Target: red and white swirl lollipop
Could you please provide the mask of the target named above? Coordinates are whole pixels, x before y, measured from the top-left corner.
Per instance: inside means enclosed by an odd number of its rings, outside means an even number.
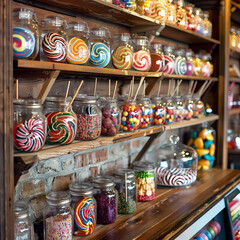
[[[133,63],[133,66],[136,70],[141,71],[149,71],[149,70],[151,66],[151,58],[150,54],[146,51],[142,50],[140,50],[134,53]]]
[[[173,74],[174,70],[174,61],[170,56],[166,55],[164,56],[165,62],[165,66],[163,72],[163,73],[172,74]]]

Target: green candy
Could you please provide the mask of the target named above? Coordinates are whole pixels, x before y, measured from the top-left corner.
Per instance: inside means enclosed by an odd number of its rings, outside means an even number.
[[[121,193],[119,194],[118,203],[118,213],[121,214],[127,214],[134,213],[136,210],[136,204],[135,200],[131,197],[128,197],[127,202],[125,198],[125,193]]]
[[[197,131],[193,131],[191,134],[191,138],[193,138],[195,140],[196,139],[198,135]]]
[[[195,144],[191,145],[192,148],[196,149],[197,148],[193,145]]]
[[[210,140],[206,140],[205,142],[204,140],[204,149],[209,149],[211,144],[214,142]]]

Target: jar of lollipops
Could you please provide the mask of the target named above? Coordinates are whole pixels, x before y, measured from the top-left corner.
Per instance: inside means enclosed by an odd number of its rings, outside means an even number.
[[[39,25],[37,21],[36,15],[33,9],[25,8],[17,8],[13,10],[13,57],[17,59],[35,59],[38,54],[39,50]]]
[[[193,116],[194,112],[194,103],[193,98],[191,94],[187,94],[185,95],[184,96],[184,104],[186,111],[187,111],[184,119],[186,120],[190,120]]]
[[[169,45],[165,46],[164,47],[164,57],[165,65],[163,71],[163,73],[169,74],[173,74],[175,65],[175,55],[173,54],[174,48],[173,46]]]
[[[203,102],[201,100],[199,96],[195,95],[194,97],[193,95],[194,101],[194,111],[193,116],[194,118],[198,118],[202,117],[206,115],[205,111],[205,107]]]
[[[186,52],[186,61],[187,59],[186,63],[187,69],[185,73],[185,75],[192,76],[193,74],[193,51],[190,49],[189,48]]]
[[[149,71],[152,72],[162,72],[165,66],[164,54],[162,50],[162,44],[158,42],[155,42],[151,43],[151,49],[150,47],[151,55],[151,67]]]
[[[165,122],[165,115],[166,113],[165,108],[162,101],[162,98],[158,96],[154,96],[156,97],[151,98],[151,103],[152,101],[151,105],[153,112],[153,120],[152,124],[155,125],[163,125]]]
[[[137,99],[137,103],[141,110],[141,117],[140,124],[140,128],[147,128],[152,125],[151,124],[153,120],[153,111],[151,107],[151,102],[149,98],[145,96],[139,96]]]

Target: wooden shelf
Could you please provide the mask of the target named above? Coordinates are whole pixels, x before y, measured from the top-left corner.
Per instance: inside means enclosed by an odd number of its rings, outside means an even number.
[[[240,108],[233,108],[235,109],[230,109],[229,111],[229,115],[240,114]]]
[[[236,82],[240,83],[240,78],[238,77],[230,77],[229,80],[231,82]]]
[[[218,115],[212,115],[214,116],[203,117],[199,119],[193,119],[191,120],[164,126],[159,126],[151,127],[147,129],[139,130],[135,132],[121,133],[113,137],[101,137],[95,140],[91,141],[75,141],[69,145],[55,146],[57,145],[45,145],[43,149],[38,152],[28,153],[16,152],[13,157],[21,157],[25,164],[28,164],[42,160],[45,160],[50,158],[57,157],[69,154],[97,148],[115,143],[124,141],[150,135],[168,130],[182,128],[192,126],[206,122],[210,122],[219,119]]]
[[[237,48],[230,46],[230,55],[235,58],[240,58],[240,50]]]
[[[212,77],[206,78],[208,77],[194,76],[178,75],[171,74],[173,75],[168,74],[164,74],[164,78],[170,78],[177,79],[190,80],[192,79],[202,81],[212,80],[213,81],[218,81],[218,78],[216,77]]]
[[[240,155],[240,149],[228,149],[228,153],[234,155]]]

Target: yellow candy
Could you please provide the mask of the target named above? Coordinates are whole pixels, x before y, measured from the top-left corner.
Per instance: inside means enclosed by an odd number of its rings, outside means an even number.
[[[195,141],[191,138],[190,138],[187,144],[189,146],[191,146],[193,143]]]
[[[202,138],[198,137],[199,138],[196,138],[194,142],[194,146],[199,149],[203,149],[204,147],[204,143]]]
[[[204,141],[206,138],[206,130],[208,129],[203,129],[203,130],[199,132],[198,137],[202,138]]]
[[[123,128],[124,131],[127,131],[128,129],[125,125]]]
[[[213,137],[212,133],[208,133],[206,136],[206,139],[209,140],[214,141],[214,137]]]
[[[132,106],[132,111],[136,110],[135,109],[135,106]]]
[[[203,156],[204,155],[209,154],[209,150],[207,149],[196,149],[197,152],[199,157]]]
[[[215,145],[213,142],[210,146],[209,150],[209,154],[210,156],[214,156],[215,152]]]
[[[126,111],[124,111],[123,114],[124,116],[128,116],[128,112]]]
[[[202,159],[200,161],[199,159],[198,166],[198,170],[202,168],[204,170],[208,170],[210,166],[210,162],[208,160]]]

